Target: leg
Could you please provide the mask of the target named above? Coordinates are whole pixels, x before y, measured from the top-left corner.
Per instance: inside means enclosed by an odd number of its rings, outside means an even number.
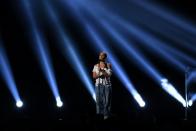
[[[104,108],[104,114],[105,116],[109,116],[110,115],[111,107],[112,92],[112,87],[110,86],[105,86],[105,91],[104,89],[105,93],[105,97]]]
[[[103,94],[104,94],[103,89],[105,89],[101,86],[103,85],[98,85],[100,86],[96,86],[96,113],[99,114],[103,114],[104,112],[104,108],[103,101],[104,103]]]

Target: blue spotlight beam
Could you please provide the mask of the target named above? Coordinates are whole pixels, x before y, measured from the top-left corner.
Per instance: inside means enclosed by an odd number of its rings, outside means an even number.
[[[196,36],[196,29],[195,25],[194,25],[186,20],[180,17],[181,16],[176,17],[176,14],[174,14],[170,11],[166,11],[166,9],[162,8],[164,7],[158,6],[155,4],[150,3],[145,1],[142,2],[135,0],[131,2],[134,2],[146,9],[155,14],[158,16],[160,16],[170,22],[174,25],[178,25],[181,28],[187,31],[188,33],[194,35],[192,36]]]
[[[69,62],[71,62],[72,65],[74,65],[74,69],[79,76],[79,77],[86,87],[86,88],[89,92],[95,101],[95,92],[94,87],[90,81],[90,79],[87,74],[86,70],[83,64],[82,65],[82,60],[79,56],[79,55],[76,50],[73,46],[74,44],[68,37],[65,33],[63,29],[62,30],[63,25],[59,20],[56,14],[53,10],[51,6],[48,2],[45,2],[45,6],[47,10],[48,13],[49,11],[49,16],[51,19],[54,25],[55,31],[56,29],[58,33],[58,37],[61,42],[60,48],[62,49],[62,53],[63,52],[65,57],[69,54],[70,57]]]
[[[182,64],[174,59],[178,58],[179,60],[186,61],[192,65],[192,66],[196,65],[196,61],[192,58],[184,53],[181,52],[175,49],[168,46],[169,44],[162,42],[151,35],[146,33],[140,29],[138,28],[140,27],[134,26],[134,27],[129,24],[125,21],[121,20],[119,17],[115,16],[114,17],[113,19],[111,16],[111,14],[109,15],[108,13],[107,17],[108,15],[111,19],[112,18],[112,21],[116,20],[118,24],[122,25],[124,28],[125,29],[130,29],[130,32],[131,30],[133,35],[137,35],[137,36],[140,40],[141,42],[142,37],[144,38],[148,38],[149,39],[144,39],[148,42],[148,46],[151,40],[154,44],[151,44],[151,47],[153,47],[153,49],[157,50],[158,48],[159,52],[161,49],[162,54],[164,54],[168,59],[169,55],[165,55],[167,54],[163,52],[163,49],[173,55],[173,60],[177,62],[174,62],[177,64],[178,62],[178,65],[182,65]],[[182,66],[181,66],[180,68],[186,68]],[[107,25],[109,25],[108,23]],[[139,35],[143,35],[141,36]],[[157,46],[156,44],[157,42]]]
[[[168,20],[163,19],[165,18],[160,17],[160,15],[158,16],[155,14],[161,9],[157,8],[159,10],[151,12],[140,5],[147,3],[146,4],[150,5],[149,4],[153,2],[147,2],[135,1],[135,4],[134,1],[130,1],[131,10],[127,10],[125,11],[129,13],[129,19],[140,21],[140,23],[143,25],[147,25],[152,27],[150,28],[155,28],[162,31],[162,33],[166,33],[171,35],[169,36],[174,38],[178,38],[174,40],[182,40],[182,39],[187,42],[187,40],[191,40],[195,37],[193,36],[191,36],[189,32],[185,31],[181,28],[175,24],[170,24],[172,23]],[[183,44],[182,41],[180,43],[186,47],[188,45],[184,45],[184,42]],[[137,8],[134,7],[136,6]],[[191,44],[194,42],[190,43]],[[193,41],[195,41],[194,39]],[[189,46],[191,46],[190,44]],[[190,47],[189,49],[191,49]],[[193,50],[193,47],[192,48]]]
[[[114,39],[120,43],[123,48],[121,48],[124,54],[125,52],[127,56],[127,53],[130,55],[134,57],[137,61],[137,64],[141,66],[142,64],[142,67],[146,67],[144,68],[140,68],[142,69],[149,74],[151,75],[149,76],[153,76],[153,78],[157,79],[155,80],[160,80],[162,77],[158,71],[153,67],[151,63],[147,61],[147,60],[137,49],[133,47],[132,42],[131,43],[126,40],[127,39],[115,31],[110,24],[105,22],[104,20],[102,23],[104,26],[104,27],[111,36],[113,36]],[[131,56],[130,58],[129,56],[128,58],[132,60]],[[123,50],[125,50],[128,52],[123,51]]]
[[[186,34],[190,34],[191,33],[183,32],[182,33],[182,29],[177,26],[173,22],[173,24],[168,23],[171,22],[170,18],[174,19],[172,20],[176,19],[175,22],[179,22],[178,18],[174,15],[172,15],[168,12],[164,12],[164,10],[157,7],[149,2],[130,1],[131,2],[140,6],[142,9],[139,8],[140,10],[135,10],[129,13],[133,15],[128,15],[135,18],[132,18],[139,23],[146,26],[152,30],[157,32],[172,40],[178,43],[174,43],[177,44],[184,48],[193,52],[195,52],[196,50],[196,48],[192,46],[196,41],[196,39],[193,40],[194,36],[193,35],[195,34],[192,34],[192,37],[190,38],[186,38],[191,36]],[[149,17],[145,17],[146,14],[149,16],[149,14],[148,12],[146,13],[145,10],[149,11],[157,16],[153,16]],[[137,12],[141,10],[144,11],[139,15],[141,17],[138,17],[138,15],[134,15],[132,12]],[[164,19],[164,17],[167,21],[168,22],[164,22],[160,17],[157,17],[160,16]],[[185,22],[186,24],[186,25],[191,26],[189,23]],[[189,27],[192,31],[194,29],[190,27]],[[170,17],[168,20],[168,15],[170,15]],[[181,25],[183,25],[182,23],[181,21]],[[183,27],[186,28],[185,26]]]
[[[160,75],[160,74],[153,66],[139,51],[130,44],[129,43],[129,42],[124,39],[126,38],[124,38],[114,30],[113,30],[111,26],[104,21],[100,21],[101,23],[104,27],[107,32],[112,36],[114,36],[113,38],[118,41],[118,42],[122,44],[120,45],[124,47],[123,49],[121,48],[125,54],[125,51],[123,50],[127,50],[126,55],[127,57],[127,53],[134,57],[134,58],[139,61],[137,61],[138,63],[136,64],[141,65],[146,68],[140,68],[142,69],[146,72],[157,81],[160,81],[162,79],[162,75]],[[96,17],[96,15],[93,16]]]
[[[144,17],[142,16],[138,17],[140,18],[134,18],[134,20],[138,23],[139,23],[144,26],[144,24],[147,28],[148,29],[158,33],[167,38],[173,41],[174,41],[174,43],[170,43],[184,48],[194,53],[195,54],[194,52],[196,52],[196,48],[192,46],[195,42],[190,40],[190,39],[185,38],[183,34],[179,34],[178,35],[179,31],[176,31],[176,27],[175,29],[172,28],[174,28],[173,26],[169,27],[171,25],[164,25],[164,23],[156,22],[153,21],[154,20],[153,16],[150,20],[150,18],[148,18],[149,21],[145,21],[145,23],[143,19],[140,19]],[[137,17],[139,16],[135,16],[133,17]],[[150,21],[151,19],[152,21]]]
[[[193,102],[196,100],[196,94],[194,94],[191,98],[190,100]]]
[[[55,97],[55,98],[59,97],[59,93],[56,80],[53,69],[52,64],[50,60],[50,58],[51,58],[47,49],[47,47],[45,42],[41,37],[40,38],[41,34],[37,32],[35,35],[36,39],[37,47],[37,57],[39,60],[41,64],[42,70],[43,70],[48,81],[50,86],[51,86],[52,91]]]
[[[196,71],[192,71],[194,72],[187,72],[190,73],[187,79],[187,85],[188,85],[192,82],[196,82]],[[195,102],[196,98],[196,94],[193,94],[189,100],[188,101],[188,105],[191,106],[192,106],[193,102]],[[187,86],[186,88],[188,88]]]
[[[186,61],[187,62],[192,66],[196,66],[196,60],[184,53],[180,51],[170,47],[170,46],[167,45],[167,43],[162,42],[157,39],[155,40],[159,41],[158,44],[159,48],[165,49],[165,51],[169,52],[171,54],[176,58],[182,61]]]
[[[8,57],[7,59],[6,53],[1,45],[1,41],[0,44],[0,72],[8,87],[16,102],[16,103],[20,101],[21,101],[21,99],[18,91],[17,88],[13,75],[11,70],[10,63],[8,61]]]
[[[82,64],[81,60],[83,60],[78,56],[80,55],[76,53],[76,49],[75,51],[74,49],[71,45],[74,43],[72,42],[71,42],[68,40],[65,42],[70,45],[66,46],[65,44],[64,49],[67,48],[68,48],[70,55],[70,61],[73,60],[73,63],[71,64],[75,65],[76,63],[76,71],[84,83],[85,83],[86,87],[88,87],[88,90],[93,97],[94,100],[95,98],[94,96],[95,92],[94,88],[91,82],[90,81],[89,77],[88,77],[84,67]]]
[[[152,77],[158,81],[161,81],[159,80],[163,78],[162,77],[159,72],[154,69],[156,68],[153,68],[152,64],[149,64],[151,63],[147,61],[144,56],[140,53],[139,53],[138,49],[136,52],[136,49],[132,46],[126,42],[124,41],[119,37],[118,38],[119,34],[114,33],[116,31],[114,31],[110,28],[109,30],[108,27],[107,28],[109,31],[110,32],[113,34],[110,34],[116,37],[117,35],[117,38],[118,36],[117,41],[120,41],[128,52],[125,53],[129,53],[129,54],[134,56],[139,62],[138,65],[141,65],[145,67],[146,68],[141,68],[143,69]],[[80,16],[82,15],[77,13],[80,13],[78,9],[72,4],[74,3],[69,2],[70,5],[71,3],[71,7],[75,9],[78,12],[74,13],[78,16],[76,17],[81,20],[83,24],[84,24],[88,23],[83,19],[84,18]],[[108,25],[104,25],[106,26]],[[124,50],[123,52],[125,52]],[[129,56],[128,58],[130,58]],[[90,12],[90,9],[89,10]],[[126,55],[127,57],[127,54]]]
[[[194,52],[196,52],[196,48],[192,46],[194,45],[196,40],[191,41],[191,40],[185,37],[188,33],[183,31],[174,25],[172,25],[169,23],[162,20],[161,20],[160,16],[159,18],[154,18],[157,16],[154,16],[147,12],[146,11],[146,10],[139,7],[142,6],[139,4],[144,4],[145,2],[144,3],[139,1],[131,1],[129,2],[134,2],[130,4],[131,8],[130,7],[131,11],[128,12],[130,17],[128,17],[129,20],[133,22],[133,21],[137,23],[137,24],[140,23],[140,25],[144,26],[144,25],[149,29],[159,33],[176,42],[178,43],[169,43],[171,44],[175,44],[184,48],[190,51],[195,54]],[[96,7],[94,6],[94,8],[98,7],[104,8],[106,6],[102,4],[97,2],[96,3]],[[136,7],[134,6],[138,4],[140,5],[140,6]],[[151,12],[154,13],[158,13],[155,11]],[[145,4],[150,4],[150,2],[149,2]],[[93,4],[95,5],[95,3]],[[189,34],[188,36],[190,36]],[[191,38],[193,38],[192,36]]]
[[[34,18],[33,13],[31,10],[31,6],[29,1],[27,0],[23,0],[22,3],[25,9],[26,15],[28,17],[28,21],[30,25],[31,35],[34,44],[33,46],[35,53],[36,54],[42,69],[47,80],[49,84],[53,94],[56,100],[60,95],[58,89],[58,88],[53,68],[52,63],[50,59],[51,58],[50,55],[47,45],[42,35],[37,26],[36,22]]]
[[[196,71],[192,71],[194,72],[191,72],[187,80],[188,85],[191,81],[192,81],[196,82]]]
[[[145,38],[145,43],[149,43],[147,44],[154,48],[153,49],[159,53],[157,50],[157,49],[162,52],[160,53],[165,56],[167,58],[174,63],[183,71],[185,70],[185,66],[181,63],[175,59],[173,58],[162,50],[163,49],[159,47],[156,47],[156,42],[157,44],[158,40],[155,41],[154,39],[145,33],[141,31],[135,27],[130,25],[129,27],[128,23],[125,23],[125,21],[122,21],[121,18],[108,12],[105,12],[107,11],[102,9],[104,8],[98,8],[101,10],[97,11],[98,9],[96,8],[97,10],[94,10],[98,13],[100,13],[100,12],[106,16],[108,18],[112,19],[113,22],[117,21],[116,22],[119,24],[123,26],[127,29],[126,30],[131,28],[133,30],[130,30],[135,32],[130,32],[137,37],[139,37],[139,40],[141,40]],[[115,36],[114,39],[115,39],[121,43],[121,46],[125,47],[123,49],[127,50],[130,55],[132,55],[141,63],[137,63],[145,67],[146,71],[148,70],[150,72],[146,72],[152,74],[156,80],[158,80],[159,83],[162,78],[164,78],[160,75],[159,75],[160,73],[153,68],[152,64],[145,59],[144,59],[145,57],[140,54],[139,55],[139,51],[136,52],[133,48],[125,38],[121,39],[122,37],[121,35],[116,32],[117,31],[113,29],[110,24],[108,24],[105,20],[104,22],[101,18],[99,19],[97,18],[101,23],[104,27],[104,29],[108,31],[111,35]],[[91,14],[95,17],[98,17],[94,14]],[[154,43],[150,44],[151,40]],[[159,42],[160,44],[158,45],[163,45],[163,44]],[[88,12],[90,12],[90,9],[88,9]],[[192,63],[195,61],[191,60]]]
[[[104,13],[108,15],[106,16],[109,17],[113,20],[115,20],[119,24],[130,33],[135,36],[136,36],[137,39],[145,43],[145,46],[149,48],[149,46],[155,51],[160,54],[163,58],[168,60],[177,66],[181,71],[185,71],[186,67],[180,62],[174,58],[172,57],[159,47],[155,45],[158,43],[160,44],[160,42],[154,38],[150,36],[146,33],[138,29],[137,26],[127,23],[129,22],[124,21],[119,17],[115,15],[113,15],[107,12]],[[108,27],[111,25],[106,22],[107,21],[102,21],[103,24],[108,24],[104,27]],[[112,29],[111,27],[110,29]]]
[[[162,88],[177,100],[185,107],[186,107],[186,101],[185,100],[179,93],[172,84],[169,83],[168,80],[163,78],[161,81]]]
[[[171,28],[167,27],[163,27],[159,25],[153,24],[149,22],[145,22],[140,20],[137,21],[139,22],[143,25],[147,26],[148,29],[158,33],[167,38],[175,42],[176,43],[170,43],[184,48],[189,51],[190,51],[195,54],[194,52],[196,52],[196,48],[194,47],[193,46],[194,42],[189,40],[189,39],[184,38],[183,35],[181,36],[172,31]]]
[[[168,46],[167,43],[164,43],[154,37],[153,36],[146,33],[140,29],[136,26],[132,26],[131,24],[125,23],[125,21],[121,21],[121,24],[124,29],[128,29],[128,30],[131,34],[136,36],[138,39],[146,44],[147,44],[146,47],[149,46],[155,51],[160,54],[166,59],[166,58],[171,62],[176,65],[183,71],[184,71],[186,67],[184,63],[183,65],[179,60],[176,60],[176,58],[189,62],[190,64],[194,66],[196,63],[196,61],[189,56],[175,49]],[[165,52],[169,52],[171,54],[169,54]],[[120,19],[118,23],[120,24]]]
[[[189,56],[179,51],[168,46],[169,45],[173,44],[171,43],[169,43],[159,42],[160,47],[161,46],[160,48],[168,49],[166,50],[170,52],[180,59],[182,59],[189,62],[190,64],[195,65],[196,63],[194,59],[193,59]],[[163,23],[159,25],[158,28],[163,28],[163,30],[162,32],[166,34],[170,34],[169,33],[171,34],[168,36],[172,37],[176,34],[175,33],[171,33],[167,31],[164,31],[165,28],[166,30],[166,27],[163,27],[161,26]],[[182,47],[186,47],[190,50],[194,52],[196,51],[194,47],[191,45],[183,44],[184,46]],[[153,27],[158,23],[149,22],[143,21],[142,25],[143,24],[145,24],[150,23],[151,27]],[[177,40],[179,40],[178,42],[180,41],[182,37],[179,37],[178,35]],[[135,2],[139,4],[144,4],[145,2],[144,3],[136,1]],[[152,35],[150,36],[149,34],[148,36],[152,37]],[[117,16],[116,19],[118,19]],[[153,19],[152,19],[153,21],[155,20]],[[110,16],[112,15],[111,13]],[[170,27],[169,29],[171,29]],[[179,32],[178,30],[177,32]],[[102,7],[103,9],[103,6]]]
[[[114,71],[117,75],[117,76],[123,83],[127,89],[132,95],[137,102],[141,107],[145,106],[145,102],[144,101],[140,95],[137,91],[132,83],[128,78],[128,76],[125,72],[122,67],[119,63],[116,57],[106,44],[101,38],[94,30],[90,24],[91,23],[85,22],[87,21],[80,16],[82,15],[78,12],[78,8],[76,8],[71,1],[66,3],[68,4],[72,7],[72,11],[74,11],[76,16],[78,17],[85,26],[87,30],[87,32],[91,37],[92,42],[97,44],[97,48],[98,47],[96,51],[103,50],[107,52],[110,55],[109,60],[112,63]]]

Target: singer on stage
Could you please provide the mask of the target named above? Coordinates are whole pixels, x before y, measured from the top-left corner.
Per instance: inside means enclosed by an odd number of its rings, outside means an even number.
[[[110,78],[112,74],[111,64],[106,62],[107,56],[108,55],[104,52],[101,52],[99,55],[99,60],[97,64],[95,66],[94,64],[93,73],[93,79],[95,79],[95,83],[96,99],[96,113],[99,115],[103,115],[104,117],[104,119],[106,119],[110,116],[111,112],[111,101],[112,85],[110,79]]]

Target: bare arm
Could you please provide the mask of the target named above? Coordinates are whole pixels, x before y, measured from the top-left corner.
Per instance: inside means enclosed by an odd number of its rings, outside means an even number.
[[[95,64],[93,71],[93,79],[95,79],[99,78],[99,74],[100,76],[99,72],[100,68],[96,65]]]
[[[97,79],[99,76],[100,75],[95,72],[93,72],[93,79]]]

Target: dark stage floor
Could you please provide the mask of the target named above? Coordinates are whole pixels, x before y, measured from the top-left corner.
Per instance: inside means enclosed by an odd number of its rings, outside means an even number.
[[[26,130],[24,131],[32,130],[36,131],[41,129],[45,131],[45,130],[49,131],[72,130],[79,130],[104,131],[114,131],[141,130],[161,130],[165,131],[172,130],[179,130],[177,131],[183,130],[187,130],[194,126],[195,120],[171,119],[162,118],[158,119],[154,118],[155,119],[147,119],[143,118],[135,119],[129,119],[122,116],[114,116],[106,120],[101,119],[97,116],[78,116],[80,117],[74,119],[70,117],[70,120],[66,119],[52,120],[39,120],[41,119],[34,120],[26,118],[23,119],[2,121],[1,124],[1,131],[6,130]]]

